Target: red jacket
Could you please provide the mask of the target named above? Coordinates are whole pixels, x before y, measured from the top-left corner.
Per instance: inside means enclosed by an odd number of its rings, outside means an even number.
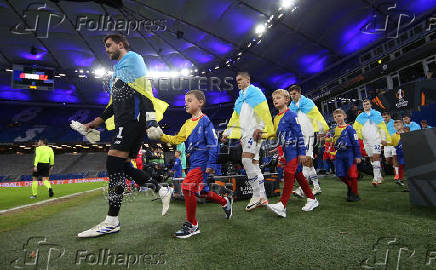
[[[325,148],[323,156],[323,160],[330,160],[328,159],[334,160],[335,158],[335,150],[333,141],[333,137],[330,136],[330,134],[328,134],[325,139],[325,144],[324,146]]]

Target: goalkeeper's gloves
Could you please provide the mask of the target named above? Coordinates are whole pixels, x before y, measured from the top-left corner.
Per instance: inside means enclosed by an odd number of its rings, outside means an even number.
[[[152,120],[151,121],[147,121],[146,124],[146,128],[148,129],[152,127],[159,127],[158,123],[156,122],[158,121]]]
[[[163,134],[163,132],[156,121],[154,120],[150,120],[152,121],[147,121],[146,126],[146,130],[148,138],[151,140],[157,141],[160,140],[160,139]]]
[[[82,135],[85,136],[88,141],[92,143],[96,143],[96,142],[100,141],[100,131],[99,131],[95,129],[86,129],[85,125],[84,125],[79,122],[72,120],[70,125],[72,129],[76,130],[77,131]]]

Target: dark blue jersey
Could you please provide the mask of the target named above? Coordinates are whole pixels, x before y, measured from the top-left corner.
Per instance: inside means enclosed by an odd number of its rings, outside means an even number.
[[[359,141],[357,133],[351,125],[348,125],[344,126],[337,126],[335,129],[335,134],[333,140],[335,144],[334,145],[337,152],[338,153],[347,151],[351,150],[353,152],[354,158],[361,158],[361,155]]]
[[[217,137],[212,123],[206,115],[202,115],[201,117],[195,119],[189,118],[181,128],[178,134],[173,136],[168,135],[164,135],[160,138],[163,142],[167,142],[176,145],[185,142],[186,148],[186,153],[189,154],[190,167],[191,169],[199,167],[203,169],[210,168],[215,169],[217,157],[219,152],[219,146]]]
[[[298,123],[297,116],[295,113],[288,109],[286,112],[280,113],[274,117],[274,126],[276,131],[276,135],[279,143],[283,148],[284,153],[287,160],[286,153],[293,152],[297,156],[301,155],[306,156],[306,147],[304,143],[304,139],[301,130],[300,124]]]

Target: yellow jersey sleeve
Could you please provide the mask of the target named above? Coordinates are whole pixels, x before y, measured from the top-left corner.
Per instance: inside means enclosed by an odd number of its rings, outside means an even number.
[[[163,134],[161,138],[161,141],[175,145],[177,145],[181,143],[186,141],[189,134],[186,134],[186,127],[187,123],[185,121],[185,123],[181,128],[177,135],[169,135]]]

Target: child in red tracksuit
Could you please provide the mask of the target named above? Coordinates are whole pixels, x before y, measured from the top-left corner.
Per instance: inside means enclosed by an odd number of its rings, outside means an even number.
[[[284,156],[286,160],[286,164],[284,167],[284,183],[283,192],[279,202],[275,204],[268,204],[267,209],[282,217],[286,217],[286,207],[291,194],[295,178],[296,178],[307,197],[307,204],[301,209],[304,211],[311,211],[318,206],[318,201],[313,195],[308,183],[302,172],[301,163],[304,159],[306,154],[306,148],[300,126],[297,121],[297,115],[288,108],[287,105],[290,99],[288,91],[280,89],[273,92],[273,102],[275,107],[279,110],[279,114],[274,119],[274,125],[279,143],[283,150]]]
[[[325,160],[326,166],[325,165],[326,173],[334,173],[335,168],[334,167],[335,154],[336,154],[334,147],[333,138],[333,136],[328,132],[325,138],[324,152],[323,157],[324,162]]]
[[[329,160],[331,157],[331,149],[333,145],[332,140],[333,142],[333,139],[329,133],[328,133],[325,138],[325,142],[324,146],[325,152],[324,150],[323,160]]]
[[[213,173],[215,169],[217,156],[219,152],[219,146],[217,137],[212,123],[207,116],[202,113],[201,109],[206,100],[203,92],[199,90],[191,90],[185,94],[185,103],[186,111],[192,115],[192,118],[188,119],[182,127],[177,135],[173,136],[163,134],[161,141],[177,145],[185,141],[186,149],[186,153],[189,154],[190,164],[190,169],[182,183],[182,190],[184,195],[186,208],[187,220],[182,226],[180,230],[173,235],[178,238],[187,238],[193,235],[200,233],[199,225],[196,219],[196,205],[197,201],[196,197],[203,197],[213,201],[221,205],[226,215],[226,219],[230,219],[232,215],[232,207],[233,199],[229,197],[223,197],[210,190],[207,181],[208,174]]]
[[[143,170],[142,155],[142,147],[141,147],[138,152],[136,159],[132,160],[134,159],[131,160],[130,165],[134,168],[138,169],[142,171]],[[133,186],[140,190],[140,187],[130,176],[130,180],[129,178],[126,178],[126,184],[128,193],[129,192],[131,192],[131,189]],[[133,185],[131,184],[133,183]]]

